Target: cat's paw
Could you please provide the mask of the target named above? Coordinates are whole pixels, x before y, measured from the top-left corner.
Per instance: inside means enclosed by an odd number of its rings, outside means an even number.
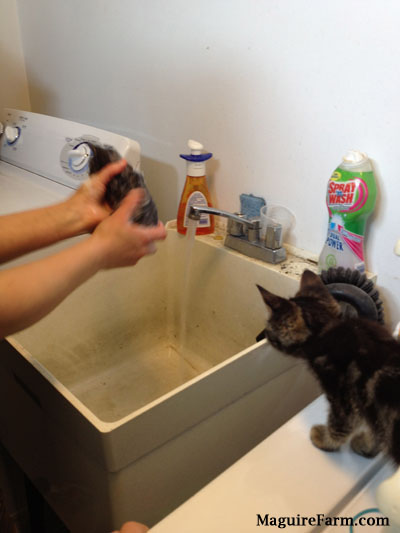
[[[325,451],[335,451],[340,448],[340,444],[334,441],[331,437],[329,433],[328,427],[324,425],[316,425],[311,428],[310,434],[310,438],[312,442],[316,447]]]
[[[350,445],[353,451],[358,454],[365,457],[370,458],[374,457],[378,454],[380,450],[379,445],[377,445],[372,436],[367,432],[362,432],[355,435],[351,440]]]

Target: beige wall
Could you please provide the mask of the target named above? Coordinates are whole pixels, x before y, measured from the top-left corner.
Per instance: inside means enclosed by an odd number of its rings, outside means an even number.
[[[2,116],[3,108],[7,107],[30,110],[30,103],[27,80],[21,42],[20,28],[17,11],[16,0],[0,0],[0,117]]]

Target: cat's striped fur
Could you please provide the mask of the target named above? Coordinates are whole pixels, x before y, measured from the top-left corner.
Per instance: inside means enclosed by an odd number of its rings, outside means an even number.
[[[311,430],[311,439],[314,445],[326,451],[335,451],[351,437],[351,446],[354,451],[366,457],[371,457],[383,450],[400,466],[400,345],[385,327],[376,322],[358,318],[341,320],[340,307],[317,275],[307,270],[303,274],[299,291],[293,298],[287,299],[275,295],[259,287],[262,296],[271,313],[265,329],[266,336],[273,346],[287,354],[305,359],[318,379],[330,405],[327,425],[316,425]]]

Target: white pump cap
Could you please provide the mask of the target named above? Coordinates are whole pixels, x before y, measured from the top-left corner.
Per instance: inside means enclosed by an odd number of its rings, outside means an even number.
[[[205,162],[212,157],[212,153],[202,153],[203,146],[200,142],[190,139],[188,142],[188,146],[191,152],[189,155],[182,154],[179,156],[187,161],[187,175],[193,177],[200,177],[205,176],[205,172],[206,168]]]
[[[195,155],[200,155],[202,150],[203,150],[203,145],[200,143],[194,140],[189,140],[188,142],[188,146],[190,149],[192,154]]]

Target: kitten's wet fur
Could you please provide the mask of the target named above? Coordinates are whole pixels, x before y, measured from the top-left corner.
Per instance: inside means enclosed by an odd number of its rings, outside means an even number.
[[[113,177],[107,185],[105,199],[113,210],[117,209],[123,199],[130,190],[136,188],[143,188],[145,191],[145,197],[140,207],[135,209],[135,212],[132,214],[131,221],[140,224],[150,226],[158,225],[158,215],[156,206],[147,188],[142,174],[134,170],[131,165],[127,164],[124,170],[119,174]],[[103,147],[95,143],[84,141],[90,147],[92,154],[89,165],[90,169],[90,174],[96,173],[109,163],[120,159],[120,155],[112,147]]]
[[[271,313],[265,329],[266,336],[272,345],[279,350],[296,357],[305,359],[319,381],[329,401],[330,409],[327,424],[312,427],[310,436],[314,446],[327,451],[335,451],[351,437],[351,447],[357,453],[366,457],[374,457],[380,450],[387,454],[400,466],[400,345],[385,327],[373,321],[357,318],[342,320],[339,304],[331,295],[319,277],[307,269],[301,279],[300,289],[294,297],[289,299],[281,298],[258,286],[264,300]]]

